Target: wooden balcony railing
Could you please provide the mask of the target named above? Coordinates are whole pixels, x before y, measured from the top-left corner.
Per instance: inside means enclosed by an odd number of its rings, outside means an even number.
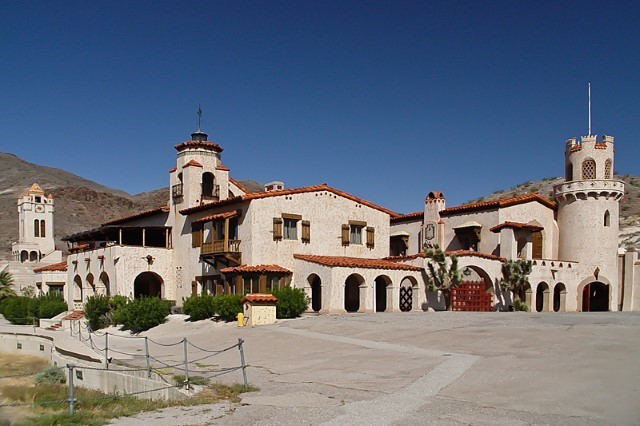
[[[225,248],[225,240],[215,240],[208,243],[203,243],[201,247],[201,254],[212,254],[235,253],[240,253],[240,240],[227,240],[227,245]]]

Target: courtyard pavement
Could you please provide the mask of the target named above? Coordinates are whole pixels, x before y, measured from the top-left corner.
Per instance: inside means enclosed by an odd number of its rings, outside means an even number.
[[[121,419],[112,424],[166,424],[285,425],[294,424],[407,425],[420,424],[453,425],[595,424],[640,425],[640,313],[498,313],[413,312],[312,316],[267,326],[238,328],[231,324],[221,325],[208,321],[189,323],[174,320],[145,334],[153,340],[167,343],[176,342],[186,335],[191,343],[204,347],[226,347],[244,338],[248,380],[260,391],[243,394],[241,404],[221,404],[198,408],[183,408],[145,414],[136,419]],[[110,343],[124,353],[140,353],[139,340],[110,337]],[[165,359],[181,360],[182,352],[173,347],[156,346],[152,353]],[[214,365],[238,365],[238,351],[233,349],[217,357]],[[242,382],[240,371],[222,377],[227,382]],[[53,332],[62,345],[68,334]],[[122,355],[124,361],[138,363]]]

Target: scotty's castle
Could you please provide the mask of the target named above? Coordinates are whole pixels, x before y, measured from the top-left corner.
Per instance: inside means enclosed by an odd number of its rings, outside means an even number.
[[[249,188],[231,177],[229,168],[221,162],[223,149],[199,129],[187,140],[176,145],[176,166],[169,171],[170,192],[167,205],[109,222],[97,228],[65,237],[71,252],[65,261],[55,262],[57,254],[52,246],[53,200],[34,185],[20,200],[20,241],[14,245],[14,263],[35,262],[49,256],[47,264],[34,268],[39,291],[61,291],[72,309],[81,309],[89,296],[96,294],[120,294],[130,297],[157,296],[173,300],[180,306],[184,297],[204,293],[263,293],[282,286],[302,287],[311,299],[310,310],[322,313],[404,311],[444,307],[442,295],[426,291],[426,264],[430,261],[423,249],[439,245],[450,255],[456,255],[465,280],[483,296],[474,304],[457,303],[457,309],[484,304],[486,309],[506,309],[511,299],[499,289],[503,261],[521,258],[533,260],[533,269],[523,295],[534,311],[601,311],[640,310],[640,264],[636,250],[618,248],[619,203],[624,194],[624,183],[613,179],[614,137],[588,135],[565,143],[565,182],[554,187],[554,201],[535,193],[498,200],[448,207],[443,193],[434,191],[427,193],[422,211],[403,215],[325,184],[287,189],[282,182],[272,182],[261,188]]]

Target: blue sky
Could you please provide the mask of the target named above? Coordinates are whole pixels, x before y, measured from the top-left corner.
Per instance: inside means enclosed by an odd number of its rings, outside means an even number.
[[[204,111],[203,131],[224,148],[223,161],[236,179],[283,180],[288,187],[326,183],[400,212],[420,210],[425,194],[432,190],[444,191],[449,206],[527,181],[562,175],[564,140],[587,133],[587,82],[592,84],[593,133],[616,136],[616,172],[640,174],[640,111],[640,6],[637,2],[537,1],[356,1],[155,1],[3,1],[0,16],[0,149],[35,163],[62,168],[105,185],[135,193],[166,186],[175,158],[174,145],[186,139],[197,126],[198,103]]]

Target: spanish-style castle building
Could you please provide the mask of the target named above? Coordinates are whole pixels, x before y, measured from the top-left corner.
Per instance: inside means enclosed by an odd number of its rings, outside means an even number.
[[[169,171],[170,192],[167,206],[103,224],[98,228],[64,238],[72,245],[65,265],[59,264],[48,269],[67,267],[65,293],[71,308],[81,309],[84,301],[93,294],[121,294],[129,297],[160,296],[182,305],[183,298],[206,291],[213,294],[264,292],[287,285],[303,288],[311,299],[310,310],[323,313],[417,310],[429,307],[444,308],[440,297],[426,292],[425,248],[437,245],[457,256],[466,280],[480,282],[493,309],[506,309],[511,298],[500,291],[501,265],[505,259],[530,258],[534,264],[526,294],[528,304],[538,311],[640,310],[640,265],[635,249],[618,254],[619,202],[624,193],[623,183],[613,179],[614,137],[571,139],[566,144],[566,182],[555,187],[555,202],[536,194],[446,208],[444,194],[430,191],[420,212],[402,215],[325,184],[287,189],[282,182],[271,182],[259,191],[248,189],[229,175],[230,169],[221,162],[222,147],[208,140],[208,135],[199,130],[189,140],[176,145],[177,165]]]

